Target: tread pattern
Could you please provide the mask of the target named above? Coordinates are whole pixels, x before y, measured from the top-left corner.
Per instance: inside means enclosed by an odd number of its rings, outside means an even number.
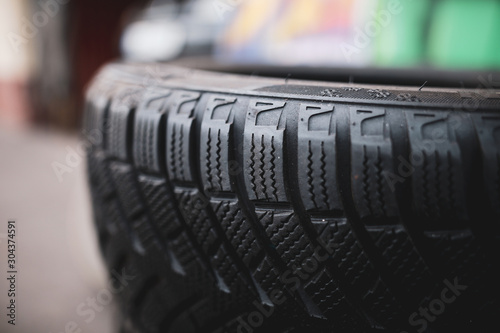
[[[307,159],[299,159],[298,163],[299,181],[299,185],[301,193],[301,198],[307,211],[331,211],[341,214],[343,209],[342,204],[338,190],[338,185],[336,179],[336,169],[335,118],[333,117],[334,109],[333,105],[312,104],[302,103],[300,106],[299,115],[300,121],[298,125],[299,148],[302,152],[307,151]]]
[[[136,67],[117,70],[104,69],[87,92],[85,132],[99,132],[101,140],[94,141],[88,151],[88,167],[96,224],[102,250],[110,270],[133,269],[137,276],[120,295],[127,328],[145,332],[333,332],[367,332],[416,331],[408,317],[441,296],[443,281],[457,279],[468,288],[434,321],[426,323],[434,333],[458,328],[474,332],[477,319],[492,320],[499,314],[496,254],[498,249],[500,206],[500,116],[491,108],[497,100],[485,99],[475,112],[444,110],[428,103],[453,105],[455,99],[436,93],[420,93],[411,101],[390,99],[405,93],[361,88],[335,88],[343,94],[314,94],[319,87],[311,87],[306,98],[295,92],[296,86],[286,87],[288,96],[270,97],[269,93],[284,94],[282,86],[243,92],[191,89],[182,85],[144,87],[117,74],[124,70],[135,76]],[[466,95],[467,100],[482,96]]]
[[[373,221],[383,219],[385,224],[391,224],[394,217],[399,215],[394,192],[390,190],[389,184],[384,177],[383,172],[393,172],[392,157],[393,157],[390,138],[389,127],[385,120],[386,112],[383,108],[358,108],[354,107],[350,109],[351,129],[352,175],[353,183],[352,188],[355,201],[361,218],[366,219],[368,224],[373,224]]]
[[[414,193],[418,214],[430,220],[439,220],[454,219],[458,224],[460,220],[466,220],[467,216],[465,200],[465,176],[462,168],[460,148],[456,141],[454,132],[446,121],[448,116],[447,112],[408,112],[407,116],[410,124],[409,136],[413,155],[422,158],[421,166],[415,168],[415,175],[413,179]],[[439,226],[443,228],[455,226]]]
[[[286,202],[287,200],[284,187],[283,148],[284,133],[283,124],[284,119],[282,118],[285,102],[261,99],[250,100],[245,127],[245,138],[243,146],[245,169],[249,168],[250,172],[245,179],[247,188],[251,188],[250,196],[250,200],[274,202]]]

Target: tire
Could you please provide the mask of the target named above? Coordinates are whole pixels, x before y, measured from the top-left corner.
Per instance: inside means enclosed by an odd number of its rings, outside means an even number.
[[[201,71],[166,65],[139,65],[115,63],[102,68],[87,92],[85,134],[88,141],[88,171],[97,230],[103,255],[111,274],[129,274],[119,293],[124,328],[141,332],[310,332],[497,332],[499,311],[500,159],[500,93],[483,88],[463,90],[369,86],[239,76]]]

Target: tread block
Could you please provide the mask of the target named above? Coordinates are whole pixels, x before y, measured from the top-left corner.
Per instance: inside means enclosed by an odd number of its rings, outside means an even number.
[[[108,120],[109,124],[107,129],[106,144],[108,154],[113,157],[124,161],[130,159],[132,133],[133,129],[132,127],[135,109],[139,101],[139,96],[137,92],[132,90],[124,90],[117,94],[112,100],[109,110]]]
[[[262,225],[273,247],[276,251],[280,258],[293,271],[288,271],[293,276],[299,271],[305,270],[307,265],[316,266],[315,271],[319,265],[317,261],[312,259],[314,255],[314,249],[310,241],[307,237],[299,222],[298,218],[293,211],[280,211],[257,209],[256,211],[257,217]],[[316,304],[311,300],[310,295],[306,294],[303,289],[303,284],[312,276],[304,276],[302,281],[296,278],[295,289],[296,297],[301,300],[305,311],[310,315],[322,318],[323,314]],[[285,273],[281,276],[285,277]]]
[[[336,143],[334,109],[333,105],[325,104],[301,103],[299,112],[298,135],[298,152],[297,156],[298,174],[299,185],[302,201],[306,210],[323,211],[334,211],[341,212],[343,208],[338,189],[336,170]]]
[[[91,142],[94,147],[98,147],[102,148],[104,144],[104,137],[106,129],[105,125],[107,112],[108,112],[110,101],[106,95],[102,94],[94,94],[94,96],[89,96],[85,106],[84,123],[84,128],[85,130],[84,135],[88,138],[92,137],[97,139]]]
[[[183,181],[192,182],[194,173],[191,157],[190,150],[193,145],[193,127],[195,118],[194,111],[196,104],[200,96],[200,93],[184,91],[174,91],[169,100],[168,106],[169,110],[167,118],[167,128],[166,157],[167,169],[169,176],[172,181]]]
[[[90,176],[90,181],[92,185],[92,194],[96,196],[99,201],[104,201],[112,196],[114,191],[114,188],[109,175],[108,174],[108,169],[107,167],[108,159],[104,151],[100,150],[88,155],[87,159],[87,163]]]
[[[159,231],[163,239],[173,239],[183,228],[177,217],[176,209],[166,187],[166,181],[160,178],[142,175],[139,177],[138,182],[153,220]]]
[[[134,138],[133,147],[134,163],[139,169],[159,174],[164,167],[161,156],[164,156],[164,142],[162,142],[162,137],[168,98],[170,95],[170,91],[158,92],[154,94],[151,92],[145,96],[136,113],[134,125]]]
[[[148,208],[150,221],[155,229],[157,239],[165,248],[170,261],[172,270],[182,275],[185,275],[185,269],[178,257],[183,254],[178,252],[178,247],[173,245],[173,241],[177,239],[185,231],[178,218],[172,199],[166,187],[166,182],[164,179],[151,176],[140,175],[138,181],[140,189],[144,198],[145,204]],[[195,257],[194,248],[190,242],[192,257]]]
[[[204,264],[201,259],[196,252],[192,243],[191,242],[189,237],[185,231],[181,231],[179,235],[174,238],[170,240],[172,250],[175,254],[178,261],[183,269],[191,268],[191,275],[193,269],[198,269],[198,267],[204,267]]]
[[[132,167],[127,164],[123,164],[119,162],[112,162],[109,167],[116,189],[118,197],[121,203],[121,205],[127,218],[131,221],[133,220],[144,212],[144,206],[141,200],[138,200],[139,196],[135,182],[136,182]]]
[[[404,227],[400,226],[381,226],[379,227],[371,226],[366,229],[376,245],[380,250],[385,261],[395,277],[407,291],[408,293],[428,301],[425,294],[425,289],[428,293],[435,285],[431,280],[430,272],[427,266],[421,258]]]
[[[263,99],[253,99],[250,102],[246,118],[243,150],[245,177],[245,183],[248,190],[250,199],[255,200],[275,202],[286,202],[287,198],[284,186],[284,173],[283,162],[284,156],[283,151],[285,120],[282,116],[284,109],[286,103],[284,101]]]
[[[232,191],[230,181],[230,173],[231,163],[229,153],[229,148],[231,137],[231,130],[234,116],[233,113],[233,106],[237,102],[236,98],[220,95],[209,95],[206,107],[204,111],[200,137],[200,155],[201,177],[205,191],[212,192],[228,192]]]
[[[287,294],[286,288],[280,281],[280,273],[277,268],[274,264],[269,256],[265,256],[260,262],[253,273],[256,280],[262,287],[265,292],[269,294],[274,290],[285,290],[285,294]]]
[[[313,256],[314,250],[302,227],[299,222],[298,218],[293,211],[281,211],[277,212],[270,210],[263,210],[257,209],[256,213],[270,240],[283,260],[293,265],[300,265]]]
[[[251,275],[251,281],[248,282],[260,299],[261,302],[270,305],[272,304],[269,297],[260,284],[258,270],[263,260],[268,260],[267,255],[259,243],[249,223],[246,219],[237,201],[224,201],[212,200],[211,204],[226,237],[229,241],[236,254],[248,270],[248,274]]]
[[[223,279],[217,269],[223,266],[226,270],[230,268],[227,264],[223,262],[225,256],[230,258],[223,247],[222,240],[218,237],[217,233],[212,225],[208,211],[210,203],[206,198],[195,189],[190,190],[176,189],[175,194],[183,216],[188,226],[194,235],[201,249],[209,259],[216,277],[219,289],[226,293],[230,293],[235,286],[236,279],[225,274]],[[231,260],[231,266],[236,266]]]
[[[218,222],[222,226],[222,230],[227,239],[230,240],[231,246],[234,250],[235,249],[242,244],[241,243],[246,239],[233,239],[237,235],[233,234],[233,238],[228,238],[228,227],[231,228],[232,224],[237,224],[240,228],[243,221],[241,217],[236,221],[236,216],[240,211],[237,203],[235,202],[227,201],[211,200],[210,205],[216,217]]]
[[[370,261],[363,248],[354,234],[350,226],[345,219],[317,218],[313,218],[312,223],[319,235],[319,237],[329,248],[333,248],[332,259],[351,286],[355,290],[361,295],[362,301],[374,316],[378,323],[386,326],[401,315],[402,311],[401,307],[392,293],[382,281],[374,266]]]
[[[335,282],[335,277],[330,275],[323,267],[319,272],[305,287],[305,291],[311,295],[311,299],[316,303],[323,314],[329,318],[336,318],[332,322],[333,328],[338,327],[343,330],[352,331],[364,331],[363,320],[354,312],[352,307],[348,302],[345,296],[340,290]]]
[[[237,203],[233,201],[222,201],[212,200],[211,203],[215,213],[226,236],[237,253],[247,267],[251,268],[256,260],[257,255],[261,250],[251,227]]]
[[[164,152],[160,152],[161,145],[159,132],[162,125],[162,121],[165,115],[152,111],[137,113],[134,131],[135,138],[133,152],[134,150],[134,162],[138,168],[149,172],[160,173],[162,167],[159,154]]]
[[[351,154],[352,172],[351,176],[352,190],[358,212],[360,216],[366,224],[377,224],[383,218],[384,224],[397,223],[398,209],[395,194],[386,178],[387,172],[394,172],[392,146],[390,138],[389,125],[386,121],[386,109],[372,107],[368,108],[352,107],[350,111]]]
[[[457,142],[455,132],[448,122],[449,112],[427,112],[419,111],[406,113],[408,123],[412,165],[413,169],[412,180],[415,209],[418,215],[424,219],[426,228],[436,230],[449,228],[454,229],[460,229],[464,227],[464,222],[468,217],[465,194],[466,190],[465,178],[460,147]]]

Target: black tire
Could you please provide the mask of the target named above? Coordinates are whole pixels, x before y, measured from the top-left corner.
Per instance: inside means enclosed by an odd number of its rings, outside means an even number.
[[[142,332],[423,332],[425,327],[429,332],[497,332],[499,311],[500,159],[500,93],[486,89],[458,90],[381,87],[259,78],[206,72],[164,65],[111,64],[102,69],[88,91],[85,130],[90,143],[88,163],[94,210],[101,247],[109,269],[135,275],[120,295],[126,326]]]

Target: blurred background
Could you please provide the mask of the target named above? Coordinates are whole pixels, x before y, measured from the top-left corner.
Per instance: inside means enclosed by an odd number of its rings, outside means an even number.
[[[8,218],[19,220],[19,326],[8,326],[2,314],[0,332],[64,332],[68,322],[75,321],[83,332],[114,332],[117,326],[113,304],[102,309],[91,323],[83,322],[76,312],[78,305],[105,288],[108,281],[100,260],[92,225],[80,131],[85,90],[98,69],[108,61],[159,62],[171,61],[196,67],[254,75],[391,84],[440,86],[500,89],[500,0],[171,0],[0,0],[0,269],[5,273],[6,255],[5,229]],[[2,277],[0,284],[0,308],[5,302],[6,282]],[[72,165],[62,176],[55,167],[70,160]]]

